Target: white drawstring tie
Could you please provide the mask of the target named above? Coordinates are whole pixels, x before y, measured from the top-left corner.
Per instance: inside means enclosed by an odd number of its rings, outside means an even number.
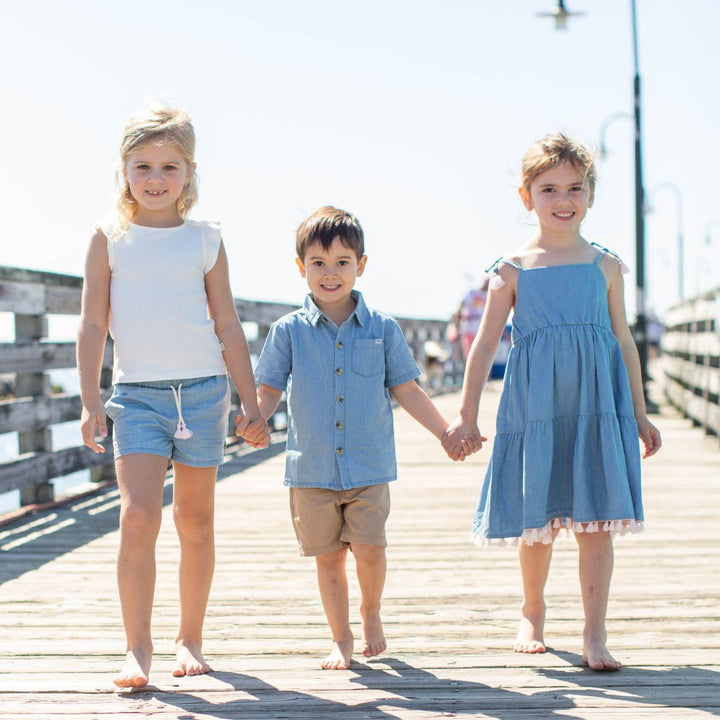
[[[178,414],[178,421],[176,431],[173,436],[177,439],[189,439],[193,434],[191,430],[186,425],[182,415],[181,394],[182,383],[179,383],[177,390],[173,385],[169,385],[172,390]]]

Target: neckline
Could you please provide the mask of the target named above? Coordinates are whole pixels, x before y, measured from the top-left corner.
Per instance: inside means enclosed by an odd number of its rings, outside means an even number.
[[[562,268],[571,267],[590,267],[598,265],[597,261],[594,261],[590,263],[571,263],[555,265],[533,267],[529,268],[525,268],[519,267],[520,270],[524,272],[528,271],[550,269]]]
[[[152,226],[142,225],[135,223],[130,222],[130,227],[141,230],[150,231],[167,231],[176,230],[185,226],[187,221],[183,219],[183,221],[180,225],[163,227],[164,226]]]

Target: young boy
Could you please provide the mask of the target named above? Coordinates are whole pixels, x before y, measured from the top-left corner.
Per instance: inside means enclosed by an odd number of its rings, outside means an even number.
[[[396,320],[366,306],[360,293],[352,288],[366,266],[363,230],[353,214],[326,206],[309,216],[297,229],[297,266],[311,289],[302,308],[278,320],[271,329],[255,370],[261,416],[268,419],[278,407],[283,391],[288,390],[288,432],[285,484],[289,486],[292,519],[302,555],[316,557],[320,595],[333,638],[333,649],[322,662],[323,669],[347,669],[351,662],[354,640],[349,621],[346,563],[348,547],[354,553],[361,596],[362,654],[369,658],[385,651],[386,645],[379,611],[386,572],[385,525],[390,506],[388,484],[397,478],[391,397],[440,440],[449,425],[415,381],[420,374]],[[237,434],[253,440],[255,436],[245,417],[238,421]]]

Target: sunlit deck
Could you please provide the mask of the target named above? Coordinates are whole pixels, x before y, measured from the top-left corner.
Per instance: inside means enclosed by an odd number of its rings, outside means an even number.
[[[609,615],[612,651],[626,666],[620,673],[598,674],[581,667],[581,610],[576,568],[577,554],[573,540],[558,541],[548,589],[547,640],[552,649],[542,656],[521,656],[510,651],[518,617],[519,577],[514,549],[479,550],[469,543],[469,524],[489,452],[484,451],[462,464],[452,464],[431,437],[400,410],[396,414],[400,480],[393,485],[393,508],[389,525],[389,571],[383,614],[389,647],[386,655],[368,662],[358,660],[348,672],[320,671],[318,661],[328,646],[328,634],[315,585],[314,562],[298,557],[282,484],[283,444],[233,457],[222,468],[217,490],[217,567],[206,627],[205,650],[216,672],[203,677],[175,679],[170,674],[176,618],[176,542],[168,505],[158,548],[159,567],[154,630],[156,653],[150,686],[140,693],[115,693],[111,680],[120,663],[124,643],[114,577],[118,499],[115,488],[0,527],[0,720],[34,720],[110,718],[420,718],[666,718],[674,720],[720,716],[720,453],[717,442],[667,408],[656,420],[665,438],[662,452],[645,463],[646,532],[616,541],[616,564]],[[500,384],[494,383],[484,399],[482,427],[491,430]],[[437,401],[448,417],[457,410],[458,395],[444,395]]]

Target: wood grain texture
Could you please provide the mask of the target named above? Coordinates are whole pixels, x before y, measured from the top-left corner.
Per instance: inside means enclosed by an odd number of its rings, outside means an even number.
[[[176,576],[178,551],[169,504],[157,548],[158,576],[153,629],[156,647],[150,687],[138,693],[115,693],[111,678],[120,665],[124,641],[115,585],[114,559],[117,542],[118,494],[113,486],[88,498],[39,513],[0,529],[0,720],[207,718],[494,718],[681,719],[720,717],[720,541],[716,526],[720,499],[720,455],[716,442],[669,409],[656,419],[665,440],[660,454],[644,463],[645,533],[618,539],[609,617],[610,648],[627,665],[620,673],[596,674],[580,665],[582,614],[577,577],[577,553],[573,539],[558,539],[548,586],[547,640],[552,649],[544,655],[522,656],[510,651],[516,629],[520,592],[516,553],[512,548],[478,549],[469,543],[470,523],[489,453],[489,446],[464,463],[451,464],[433,438],[400,410],[395,412],[400,479],[391,486],[393,508],[388,526],[388,575],[383,612],[389,652],[376,660],[356,662],[348,672],[320,671],[319,660],[328,649],[329,638],[315,584],[314,562],[298,556],[282,480],[284,459],[281,444],[261,452],[242,451],[227,458],[217,486],[217,567],[206,625],[205,650],[216,672],[197,678],[171,678],[172,649],[177,620]],[[491,437],[500,384],[492,382],[482,402],[480,427]],[[448,418],[456,412],[460,397],[446,394],[436,401]],[[359,634],[357,584],[352,580],[351,616]]]

